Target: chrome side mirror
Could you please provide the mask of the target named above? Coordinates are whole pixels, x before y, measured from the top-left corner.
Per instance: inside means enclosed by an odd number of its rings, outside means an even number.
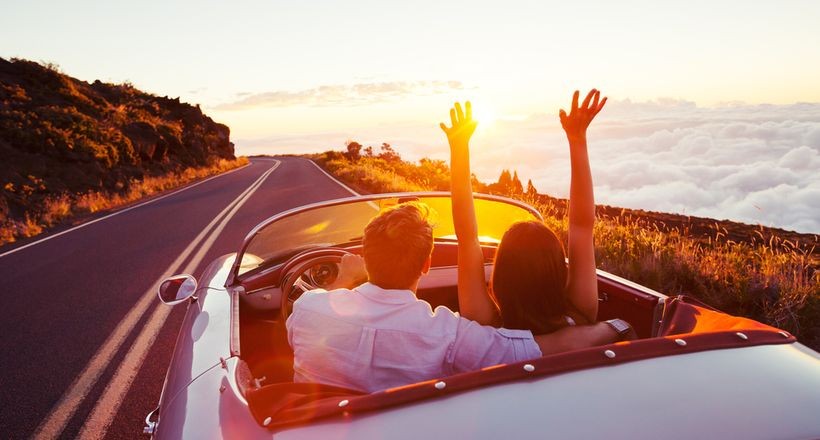
[[[172,306],[178,304],[192,297],[196,291],[197,287],[197,281],[192,275],[184,274],[171,276],[162,281],[159,286],[158,291],[158,297],[163,303]]]

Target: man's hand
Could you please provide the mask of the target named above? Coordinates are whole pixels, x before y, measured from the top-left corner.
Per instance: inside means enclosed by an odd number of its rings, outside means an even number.
[[[327,289],[330,290],[341,288],[352,288],[368,280],[368,275],[365,267],[364,260],[361,256],[353,254],[346,254],[342,256],[339,266],[339,273],[336,279]]]
[[[451,126],[449,129],[444,123],[440,123],[440,126],[447,136],[451,148],[463,148],[467,146],[471,137],[475,130],[477,123],[472,117],[471,102],[465,101],[466,115],[459,103],[455,103],[454,108],[450,108]]]
[[[586,135],[586,131],[591,122],[604,106],[607,100],[606,96],[599,103],[600,92],[593,88],[588,94],[580,107],[578,106],[579,90],[574,92],[570,113],[568,114],[561,108],[559,115],[562,126],[569,140],[580,139],[585,139]]]

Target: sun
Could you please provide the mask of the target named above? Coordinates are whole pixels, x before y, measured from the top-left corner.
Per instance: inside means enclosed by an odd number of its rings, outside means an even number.
[[[480,127],[487,128],[492,127],[495,123],[497,119],[497,115],[495,111],[492,106],[485,102],[479,102],[472,105],[473,117],[478,123]]]

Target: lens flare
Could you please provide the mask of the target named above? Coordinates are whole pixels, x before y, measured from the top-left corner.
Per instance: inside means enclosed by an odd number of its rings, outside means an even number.
[[[493,126],[497,120],[497,116],[495,111],[489,104],[485,103],[480,103],[473,106],[473,115],[474,119],[478,122],[481,127],[486,129]]]

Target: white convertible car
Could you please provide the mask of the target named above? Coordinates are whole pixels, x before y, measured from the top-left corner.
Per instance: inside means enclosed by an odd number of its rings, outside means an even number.
[[[160,299],[168,304],[187,303],[187,310],[157,410],[148,415],[144,432],[160,439],[336,439],[504,438],[799,439],[820,438],[820,354],[797,342],[791,334],[748,319],[727,315],[684,297],[670,297],[604,272],[599,272],[600,320],[620,317],[632,323],[640,339],[488,368],[368,394],[319,384],[293,384],[292,356],[283,321],[294,299],[308,289],[326,286],[336,278],[340,256],[346,253],[360,253],[363,227],[384,206],[416,199],[429,205],[438,214],[432,270],[421,281],[418,296],[435,307],[442,304],[456,311],[456,241],[452,224],[450,198],[448,193],[403,193],[347,198],[305,206],[273,216],[252,230],[237,253],[226,255],[211,263],[197,282],[190,274],[168,278],[159,288]],[[476,197],[476,212],[489,275],[496,246],[504,231],[515,221],[541,218],[535,209],[511,199],[480,195]]]

